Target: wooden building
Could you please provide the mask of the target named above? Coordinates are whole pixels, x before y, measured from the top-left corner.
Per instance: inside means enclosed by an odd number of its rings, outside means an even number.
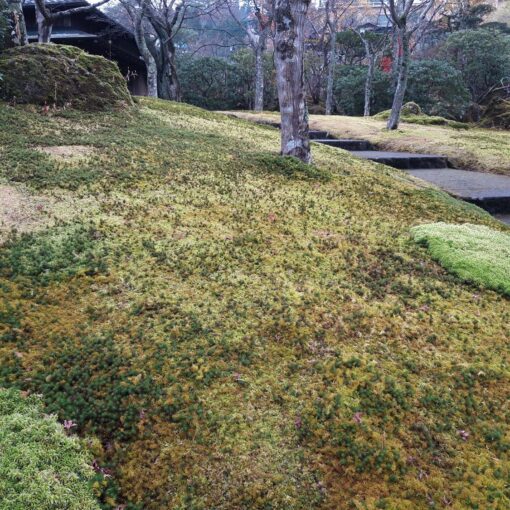
[[[92,10],[84,13],[75,14],[59,18],[53,27],[51,39],[53,43],[70,45],[79,47],[92,54],[100,55],[117,62],[121,72],[126,78],[128,82],[128,87],[132,94],[139,95],[146,95],[146,69],[137,47],[133,34],[127,29],[96,8]],[[25,0],[23,8],[27,29],[29,42],[38,42],[38,33],[34,0]],[[64,10],[89,5],[86,0],[46,0],[47,7],[54,11]]]

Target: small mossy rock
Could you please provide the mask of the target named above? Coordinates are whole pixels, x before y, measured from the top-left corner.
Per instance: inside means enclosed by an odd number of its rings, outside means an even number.
[[[480,124],[484,127],[493,127],[503,129],[510,129],[510,98],[504,96],[507,94],[500,91],[492,95],[487,104]]]
[[[422,115],[423,113],[422,109],[421,108],[417,103],[413,102],[408,102],[403,105],[401,112],[402,116],[411,115]]]
[[[91,55],[76,47],[52,44],[31,44],[26,46],[9,49],[0,55],[0,74],[3,78],[0,82],[0,98],[21,103],[62,106],[67,105],[80,110],[101,110],[129,106],[133,104],[127,85],[116,64],[100,56]]]

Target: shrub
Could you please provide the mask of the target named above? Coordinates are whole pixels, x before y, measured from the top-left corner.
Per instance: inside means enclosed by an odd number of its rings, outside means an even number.
[[[421,225],[413,228],[412,232],[415,240],[427,247],[432,257],[448,270],[466,281],[475,283],[493,289],[510,296],[510,234],[493,230],[485,226],[469,224],[456,225],[439,222],[431,224]]]
[[[4,76],[0,84],[0,98],[16,102],[42,105],[47,104],[60,106],[69,105],[78,109],[91,110],[99,110],[133,104],[126,83],[115,63],[100,56],[90,55],[76,47],[51,44],[32,44],[10,49],[0,55],[0,74]]]
[[[8,26],[7,9],[7,5],[5,0],[0,0],[0,51],[7,46],[8,33]],[[1,74],[0,77],[1,80]]]
[[[0,389],[0,510],[25,510],[29,509],[46,510],[66,509],[71,510],[99,510],[99,506],[93,496],[89,483],[93,474],[88,457],[82,449],[77,438],[66,435],[64,429],[53,416],[44,415],[39,397],[32,396],[25,398],[16,390]]]
[[[347,115],[362,115],[364,107],[364,91],[367,69],[365,66],[338,66],[335,71],[334,93],[339,113]],[[382,110],[391,106],[392,97],[390,91],[390,76],[376,69],[374,76],[371,110],[377,112]]]
[[[221,110],[238,108],[249,109],[253,107],[254,95],[254,56],[251,50],[239,50],[229,60],[213,57],[184,57],[178,61],[178,71],[184,101],[203,108]],[[265,108],[274,108],[276,104],[276,91],[273,76],[273,67],[271,57],[267,54],[264,63],[265,84],[264,97]]]
[[[479,103],[490,89],[499,83],[501,79],[509,75],[510,71],[510,36],[495,30],[479,29],[461,31],[451,34],[444,43],[441,52],[442,57],[462,74],[463,79],[469,90],[473,101]]]
[[[426,114],[455,119],[461,119],[469,106],[470,98],[469,92],[463,81],[461,72],[445,62],[436,60],[413,61],[410,67],[408,86],[406,96],[407,100],[418,103]]]

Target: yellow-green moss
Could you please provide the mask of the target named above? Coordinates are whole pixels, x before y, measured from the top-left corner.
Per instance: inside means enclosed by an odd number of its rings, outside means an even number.
[[[510,322],[509,300],[493,291],[475,290],[447,273],[411,240],[409,228],[421,222],[469,222],[505,228],[477,208],[466,206],[437,191],[419,188],[402,173],[361,161],[338,149],[314,146],[314,166],[306,169],[278,157],[279,132],[184,105],[145,99],[132,111],[91,115],[75,112],[46,117],[18,108],[0,107],[0,115],[11,127],[0,124],[0,145],[11,146],[0,164],[2,177],[24,181],[49,195],[63,187],[83,199],[93,195],[95,205],[75,246],[69,237],[77,225],[61,224],[0,248],[7,263],[0,277],[0,382],[42,393],[49,410],[78,423],[77,432],[97,434],[103,445],[96,452],[98,464],[112,470],[113,479],[104,506],[127,503],[129,509],[340,509],[359,508],[424,509],[448,504],[456,510],[472,508],[506,509],[509,505],[508,402],[510,386],[507,342]],[[29,164],[33,146],[66,145],[70,143],[96,147],[95,162],[58,162],[38,152],[39,166]],[[50,267],[47,275],[23,273],[16,263],[35,256],[28,268]],[[61,248],[42,250],[56,236]],[[98,254],[104,264],[90,272]],[[79,177],[70,188],[70,174]]]
[[[87,110],[98,110],[133,105],[126,82],[115,63],[100,56],[91,55],[76,47],[52,44],[32,44],[5,50],[0,56],[0,98],[17,103],[64,106]]]

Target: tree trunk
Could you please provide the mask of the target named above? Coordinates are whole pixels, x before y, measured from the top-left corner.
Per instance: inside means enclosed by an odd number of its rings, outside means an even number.
[[[407,85],[408,69],[410,60],[409,37],[405,24],[400,30],[400,38],[402,46],[402,56],[399,63],[397,82],[390,116],[386,127],[391,130],[397,129],[399,124],[401,111],[404,100]]]
[[[281,154],[293,156],[307,163],[311,161],[308,127],[308,118],[305,99],[304,80],[304,65],[303,61],[304,49],[304,24],[310,0],[276,0],[275,11],[276,28],[275,47],[275,60],[279,101],[281,118]]]
[[[35,7],[36,19],[38,30],[38,43],[47,43],[51,42],[51,37],[53,25],[52,21],[46,19],[38,7],[37,3],[35,3]]]
[[[259,112],[263,111],[264,103],[264,62],[263,57],[264,51],[265,41],[263,41],[261,36],[255,50],[255,80],[254,103],[254,111]]]
[[[375,55],[373,52],[369,42],[367,40],[363,40],[366,54],[368,61],[367,74],[365,84],[364,107],[364,117],[369,117],[370,115],[374,74],[375,66]]]
[[[158,96],[161,98],[176,101],[180,101],[180,88],[177,76],[175,61],[175,50],[165,45],[161,50],[161,57],[157,72],[158,78]]]
[[[9,22],[11,34],[11,41],[14,46],[23,46],[28,44],[28,39],[24,15],[23,16],[22,1],[20,0],[7,0],[7,11],[9,18]]]
[[[328,70],[326,91],[325,114],[327,115],[331,115],[333,111],[333,103],[334,75],[336,63],[336,32],[332,31],[328,59]]]
[[[146,66],[147,76],[147,95],[150,97],[158,97],[158,78],[157,65],[155,60],[147,45],[143,28],[143,20],[142,16],[138,16],[134,24],[134,35],[138,48]]]

